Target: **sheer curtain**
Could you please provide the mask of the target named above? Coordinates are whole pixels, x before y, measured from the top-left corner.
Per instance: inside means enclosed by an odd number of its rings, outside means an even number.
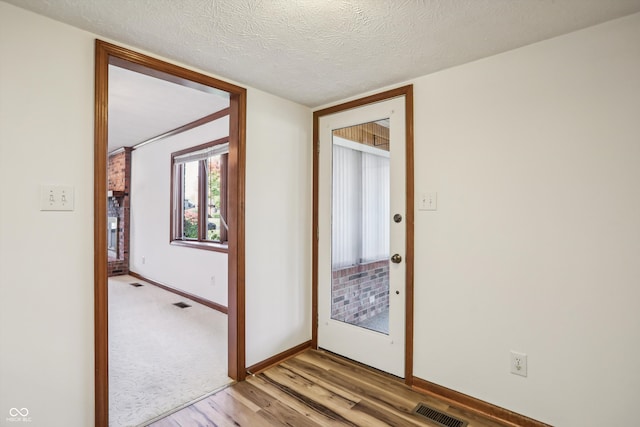
[[[387,258],[389,253],[389,190],[389,163],[388,152],[345,140],[335,137],[333,148],[332,258],[332,268],[337,269]]]

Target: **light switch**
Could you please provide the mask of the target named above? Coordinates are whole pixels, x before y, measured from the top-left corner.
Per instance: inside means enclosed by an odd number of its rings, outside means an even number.
[[[42,185],[40,191],[40,211],[74,211],[74,187],[68,186],[60,186]]]
[[[426,192],[419,195],[418,205],[418,209],[422,211],[433,211],[437,210],[437,192]]]

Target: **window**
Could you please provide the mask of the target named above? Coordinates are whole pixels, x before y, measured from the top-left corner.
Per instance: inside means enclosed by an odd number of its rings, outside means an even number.
[[[171,237],[172,243],[182,244],[216,250],[226,248],[228,231],[227,220],[227,175],[229,146],[228,138],[225,138],[173,153],[171,157],[172,176]]]

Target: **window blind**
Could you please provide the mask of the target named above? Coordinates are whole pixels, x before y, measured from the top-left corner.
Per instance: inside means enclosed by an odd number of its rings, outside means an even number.
[[[361,144],[341,142],[333,145],[332,222],[332,268],[336,269],[387,258],[389,254],[390,208],[390,178],[389,153],[371,149]],[[360,146],[365,148],[360,150]]]
[[[173,159],[174,164],[180,164],[195,161],[204,160],[212,156],[228,153],[229,151],[229,143],[223,143],[200,150],[187,153],[182,155],[176,156]]]

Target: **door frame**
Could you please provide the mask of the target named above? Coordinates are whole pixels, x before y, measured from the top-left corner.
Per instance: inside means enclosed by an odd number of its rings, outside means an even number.
[[[405,103],[405,120],[406,168],[405,174],[406,184],[406,243],[405,254],[406,266],[405,289],[405,383],[411,386],[413,382],[413,347],[414,289],[413,277],[414,265],[414,154],[413,147],[414,143],[413,130],[413,84],[401,87],[343,103],[338,105],[315,111],[313,115],[313,200],[312,250],[312,347],[318,349],[318,262],[319,250],[318,246],[319,230],[318,206],[319,202],[319,151],[320,147],[319,128],[319,121],[321,117],[398,97],[404,97]]]
[[[108,379],[108,308],[107,247],[106,243],[107,223],[107,208],[108,84],[108,66],[111,61],[123,60],[145,68],[175,77],[176,81],[186,85],[192,82],[226,91],[230,94],[229,204],[228,222],[230,227],[228,250],[228,376],[237,381],[244,380],[246,375],[245,356],[245,174],[246,104],[246,89],[146,55],[96,39],[95,46],[94,184],[94,276],[95,422],[95,427],[108,427],[109,388]]]

